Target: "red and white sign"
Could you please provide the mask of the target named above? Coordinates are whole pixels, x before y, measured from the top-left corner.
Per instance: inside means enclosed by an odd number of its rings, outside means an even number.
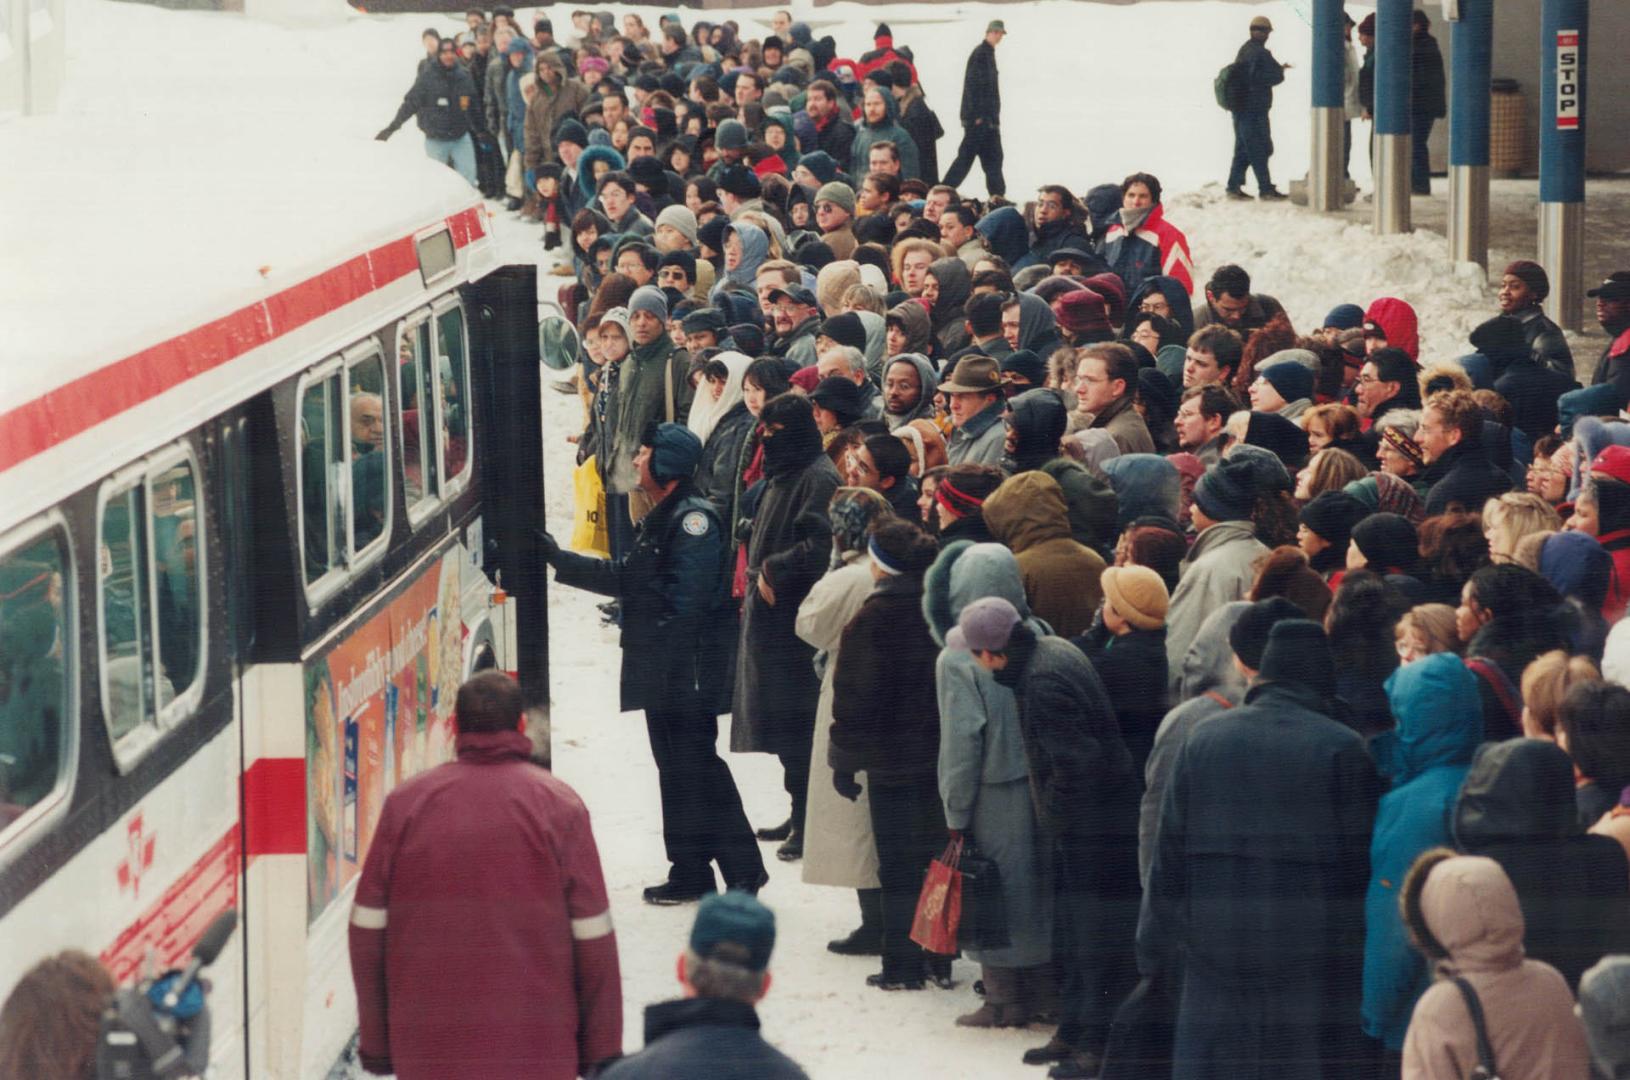
[[[1577,130],[1580,125],[1580,113],[1583,73],[1579,31],[1575,30],[1558,30],[1556,40],[1556,63],[1557,93],[1555,122],[1558,130]]]

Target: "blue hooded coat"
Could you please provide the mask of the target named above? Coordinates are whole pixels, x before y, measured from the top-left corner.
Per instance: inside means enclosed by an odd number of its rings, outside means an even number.
[[[1404,878],[1415,859],[1431,847],[1452,843],[1451,817],[1457,796],[1484,730],[1478,679],[1454,653],[1436,653],[1397,669],[1384,684],[1398,726],[1371,744],[1384,775],[1392,774],[1396,786],[1380,799],[1371,845],[1371,875],[1365,902],[1365,947],[1362,1014],[1365,1032],[1396,1052],[1402,1049],[1416,1001],[1431,983],[1428,965],[1411,946],[1398,904]]]
[[[511,41],[504,54],[503,62],[509,65],[509,57],[517,53],[523,57],[522,63],[517,67],[511,64],[504,78],[506,127],[510,146],[518,149],[525,145],[525,118],[527,107],[519,82],[523,76],[533,72],[535,67],[535,57],[533,48],[523,36],[517,35]]]
[[[1013,265],[1028,252],[1029,246],[1028,228],[1020,211],[1010,206],[1004,206],[992,210],[977,222],[975,229],[985,240],[988,249]]]
[[[1156,275],[1145,278],[1133,291],[1127,302],[1126,311],[1131,312],[1140,311],[1143,300],[1152,293],[1159,292],[1164,296],[1171,311],[1171,318],[1180,328],[1185,340],[1194,333],[1193,302],[1187,290],[1177,278],[1167,275]]]
[[[576,182],[573,188],[575,205],[568,208],[572,214],[584,208],[592,208],[599,212],[599,207],[595,205],[597,189],[593,166],[596,161],[605,161],[609,163],[612,171],[622,171],[626,164],[622,154],[612,147],[595,145],[585,148],[579,157],[576,168]],[[610,223],[611,227],[615,229],[615,223]]]

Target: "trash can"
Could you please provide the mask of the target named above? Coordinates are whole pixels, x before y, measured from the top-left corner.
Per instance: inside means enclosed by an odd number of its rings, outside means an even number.
[[[1492,175],[1509,177],[1518,175],[1526,169],[1529,158],[1525,100],[1517,80],[1509,78],[1494,78],[1491,84],[1490,142],[1490,170]]]

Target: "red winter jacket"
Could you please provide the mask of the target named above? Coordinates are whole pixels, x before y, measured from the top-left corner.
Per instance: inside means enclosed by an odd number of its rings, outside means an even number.
[[[894,49],[892,37],[887,34],[874,38],[874,49],[863,55],[856,65],[856,73],[862,80],[871,72],[897,61],[905,63],[910,71],[911,82],[914,86],[919,80],[917,72],[913,63]]]
[[[1185,235],[1175,226],[1164,220],[1164,205],[1156,204],[1139,228],[1129,233],[1118,218],[1108,229],[1103,244],[1103,253],[1111,268],[1122,280],[1128,293],[1134,292],[1148,278],[1160,275],[1170,276],[1178,280],[1186,291],[1193,293],[1193,264]]]
[[[1364,318],[1366,324],[1372,323],[1381,330],[1389,347],[1401,349],[1413,360],[1419,363],[1419,346],[1418,323],[1416,312],[1407,302],[1392,297],[1384,297],[1374,301],[1366,312]]]
[[[418,775],[387,796],[359,883],[349,929],[351,965],[358,998],[361,1057],[369,1071],[394,1071],[399,1079],[572,1080],[592,1065],[621,1054],[623,1015],[618,957],[601,868],[586,808],[570,787],[527,759],[531,744],[522,732],[509,732],[459,734],[457,760]]]

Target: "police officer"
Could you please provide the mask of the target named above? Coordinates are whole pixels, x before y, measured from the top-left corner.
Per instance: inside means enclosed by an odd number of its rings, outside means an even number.
[[[544,550],[561,583],[620,599],[622,606],[621,709],[645,711],[652,752],[659,774],[665,850],[671,866],[667,881],[644,890],[646,902],[664,905],[695,901],[717,889],[712,864],[717,862],[726,887],[756,892],[768,876],[730,771],[716,753],[717,719],[711,704],[719,689],[703,685],[704,676],[719,665],[708,654],[716,638],[707,632],[728,601],[727,539],[715,508],[694,491],[692,479],[703,452],[699,438],[682,424],[648,425],[635,461],[640,486],[655,506],[640,522],[633,549],[619,560],[596,559],[565,551],[545,533]]]

